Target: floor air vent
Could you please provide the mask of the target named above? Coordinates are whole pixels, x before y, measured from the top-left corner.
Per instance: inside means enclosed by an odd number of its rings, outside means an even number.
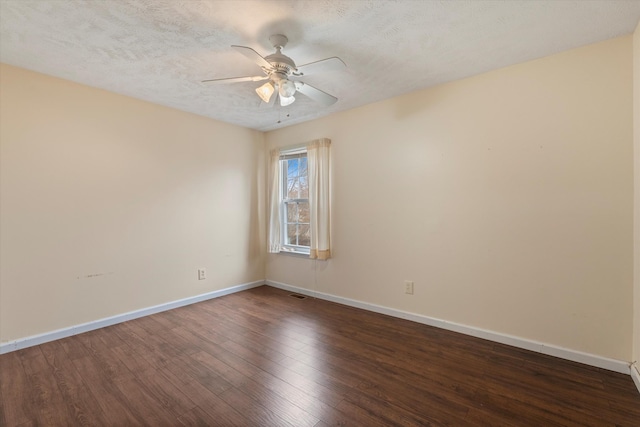
[[[302,300],[307,298],[306,296],[298,294],[291,294],[288,296],[294,297],[294,298]]]

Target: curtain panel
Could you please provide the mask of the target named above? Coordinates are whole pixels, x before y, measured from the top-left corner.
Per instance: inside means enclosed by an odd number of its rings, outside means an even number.
[[[326,138],[312,141],[307,147],[309,186],[310,228],[310,258],[314,259],[325,260],[331,258],[330,233],[330,149],[331,141]]]
[[[269,215],[268,220],[268,253],[279,253],[281,249],[281,225],[280,202],[281,194],[280,177],[281,173],[280,168],[280,149],[274,149],[270,151],[269,168],[269,207],[268,211]]]

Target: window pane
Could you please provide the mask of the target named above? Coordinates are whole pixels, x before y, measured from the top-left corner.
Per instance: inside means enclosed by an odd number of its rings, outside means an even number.
[[[287,190],[287,194],[286,197],[290,199],[295,199],[299,198],[299,182],[298,178],[295,178],[288,180]]]
[[[307,199],[309,196],[309,192],[308,179],[306,175],[299,177],[299,188],[300,194],[299,198],[302,198]]]
[[[290,159],[286,161],[287,163],[287,177],[289,178],[293,178],[298,176],[298,169],[299,159]]]
[[[287,217],[287,223],[294,223],[298,222],[298,208],[297,204],[293,203],[288,203],[284,206],[286,207]]]
[[[297,225],[293,224],[294,225],[288,225],[287,228],[286,244],[293,245],[297,245]]]
[[[304,157],[300,159],[299,164],[299,176],[307,176],[308,172],[307,171],[307,159],[308,158]]]
[[[300,225],[299,228],[299,239],[298,244],[302,246],[310,246],[310,230],[309,225]]]
[[[310,217],[309,204],[305,202],[302,202],[298,204],[298,222],[303,223],[310,223]]]

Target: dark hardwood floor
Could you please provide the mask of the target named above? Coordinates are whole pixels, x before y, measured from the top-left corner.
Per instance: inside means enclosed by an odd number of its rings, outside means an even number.
[[[0,422],[5,426],[65,426],[88,425],[121,426],[147,425],[154,426],[200,425],[205,426],[483,426],[640,426],[640,394],[627,376],[406,321],[314,299],[299,300],[276,288],[261,287],[124,323],[0,356],[1,406]]]

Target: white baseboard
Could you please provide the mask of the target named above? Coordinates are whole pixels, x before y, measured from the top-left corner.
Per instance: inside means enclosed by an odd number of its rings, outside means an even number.
[[[219,297],[260,286],[265,284],[265,280],[260,280],[198,295],[150,307],[145,308],[90,322],[16,340],[0,344],[0,354],[6,353],[41,344],[63,338],[131,320],[172,309]]]
[[[638,362],[633,363],[630,367],[631,376],[639,392],[640,392],[640,372],[638,364]]]
[[[544,343],[534,341],[514,336],[448,321],[418,314],[412,313],[342,297],[298,287],[270,280],[266,280],[266,284],[273,287],[330,301],[349,306],[408,320],[496,342],[584,364],[625,374],[630,374],[630,363],[599,356]]]
[[[625,374],[630,374],[640,392],[640,373],[636,365],[631,366],[626,362],[595,355],[492,331],[426,316],[315,291],[269,280],[265,281],[260,280],[223,289],[130,312],[102,319],[0,344],[0,354],[6,353],[56,340],[138,318],[257,287],[266,284],[273,287],[314,297],[333,302],[424,324],[484,339],[565,359]]]

